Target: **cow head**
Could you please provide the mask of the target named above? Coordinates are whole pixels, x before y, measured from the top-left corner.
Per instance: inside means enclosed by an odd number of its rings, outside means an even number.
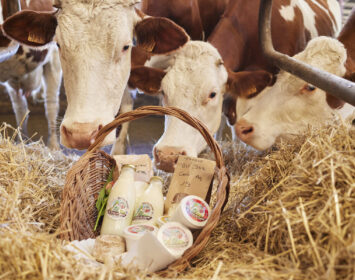
[[[333,118],[337,111],[341,114],[347,114],[352,107],[348,104],[343,107],[344,103],[328,95],[323,91],[294,76],[287,72],[281,71],[278,76],[274,85],[265,89],[252,99],[238,97],[237,102],[237,122],[235,126],[236,133],[241,140],[257,149],[262,150],[266,149],[273,145],[275,141],[278,137],[292,134],[297,134],[305,130],[309,125],[314,126],[325,123]],[[320,37],[310,41],[305,50],[293,57],[296,59],[326,71],[339,76],[343,76],[345,72],[346,51],[341,43],[337,40],[325,37]]]
[[[228,76],[218,51],[211,45],[207,43],[198,41],[190,41],[181,49],[172,55],[165,57],[153,57],[148,64],[153,67],[144,66],[132,68],[129,84],[133,87],[137,87],[148,94],[156,94],[160,93],[163,97],[163,105],[177,107],[186,111],[204,123],[212,133],[216,132],[220,124],[222,108],[223,96],[225,89]],[[161,169],[169,171],[173,170],[178,157],[180,154],[192,156],[197,156],[206,146],[206,142],[197,130],[177,119],[170,116],[166,116],[164,133],[155,146],[153,152],[156,166]]]
[[[68,106],[60,129],[61,143],[70,148],[85,149],[92,143],[100,128],[113,120],[119,109],[123,93],[130,74],[132,41],[135,33],[139,45],[153,53],[165,53],[178,48],[188,40],[186,33],[171,21],[163,18],[146,18],[134,8],[134,4],[140,1],[133,0],[63,0],[58,3],[58,10],[55,14],[26,11],[21,12],[11,17],[4,22],[3,29],[6,35],[23,44],[33,47],[42,47],[54,41],[58,44],[63,72],[64,84],[66,91]],[[114,141],[114,131],[105,140],[101,145],[106,145]]]

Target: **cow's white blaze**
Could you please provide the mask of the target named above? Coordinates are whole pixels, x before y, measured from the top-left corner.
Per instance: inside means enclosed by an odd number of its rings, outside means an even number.
[[[273,145],[277,137],[293,134],[297,134],[305,130],[309,125],[316,126],[323,124],[335,119],[338,114],[344,118],[353,112],[354,108],[347,104],[340,110],[334,110],[327,104],[325,92],[319,89],[315,89],[311,91],[302,90],[308,83],[286,72],[281,71],[276,82],[272,87],[267,88],[256,97],[248,108],[239,99],[237,103],[238,121],[243,120],[253,126],[253,134],[246,143],[260,150],[266,149]],[[345,69],[344,65],[346,58],[346,51],[341,43],[334,39],[326,37],[320,37],[311,40],[304,51],[296,55],[294,58],[339,76],[345,75]],[[243,110],[244,114],[240,114]]]
[[[135,0],[74,0],[62,0],[62,8],[58,14],[58,26],[56,32],[56,40],[60,47],[60,56],[62,65],[68,104],[62,125],[69,130],[73,128],[78,124],[92,124],[92,128],[107,124],[113,120],[119,109],[122,97],[130,72],[130,59],[134,27],[138,20],[134,8]],[[114,141],[114,131],[104,141],[104,145]],[[63,144],[70,147],[70,143],[66,143],[61,129],[61,140]],[[126,51],[124,46],[130,46]]]
[[[190,41],[179,51],[174,56],[170,56],[168,60],[164,60],[161,65],[166,65],[170,63],[171,66],[167,69],[167,73],[163,79],[161,85],[161,89],[164,93],[163,106],[174,106],[183,109],[204,123],[209,129],[211,133],[215,133],[218,129],[221,120],[223,96],[228,76],[225,67],[221,64],[222,60],[217,50],[211,44],[198,41]],[[184,150],[188,156],[196,156],[206,147],[206,143],[200,133],[192,127],[173,117],[166,117],[164,133],[155,146],[159,149],[165,146],[174,147]],[[153,64],[158,65],[157,60]]]

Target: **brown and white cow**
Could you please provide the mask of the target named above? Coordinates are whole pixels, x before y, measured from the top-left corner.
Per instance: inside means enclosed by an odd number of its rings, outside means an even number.
[[[278,75],[276,83],[271,87],[266,88],[257,96],[249,106],[248,110],[239,115],[238,110],[238,121],[235,126],[236,132],[243,141],[257,149],[262,150],[266,149],[273,145],[277,138],[301,133],[309,126],[316,127],[331,122],[340,117],[344,120],[348,118],[354,119],[355,107],[338,99],[320,89],[285,71],[281,71]],[[304,62],[310,65],[355,82],[355,11],[354,11],[341,32],[337,40],[329,37],[319,37],[311,40],[308,44],[306,49],[293,57],[298,61]],[[246,129],[249,133],[243,133]]]
[[[152,17],[143,19],[142,15],[133,7],[139,0],[62,0],[55,3],[59,10],[54,13],[39,13],[27,11],[23,11],[7,19],[3,25],[3,29],[7,36],[21,43],[32,47],[45,46],[55,40],[59,46],[61,63],[63,72],[64,85],[66,90],[68,105],[61,127],[61,143],[70,148],[85,149],[92,143],[99,129],[104,125],[112,121],[120,108],[122,96],[127,83],[130,71],[131,54],[133,35],[136,34],[138,44],[154,53],[166,53],[176,49],[185,44],[188,39],[186,32],[170,20]],[[101,145],[106,145],[113,142],[116,134],[112,132]]]
[[[164,94],[164,106],[175,106],[186,110],[206,124],[213,134],[219,127],[222,110],[222,104],[225,92],[231,92],[238,97],[238,103],[245,103],[244,107],[240,109],[243,113],[248,110],[248,104],[267,86],[274,82],[274,75],[279,70],[263,57],[259,43],[258,28],[258,17],[260,0],[230,0],[225,12],[218,24],[208,39],[208,43],[197,41],[190,41],[183,48],[167,57],[161,58],[154,58],[147,66],[134,68],[131,72],[130,84],[135,86],[150,94],[160,92]],[[276,49],[282,53],[293,55],[303,50],[307,43],[311,38],[323,35],[334,36],[339,32],[341,24],[340,8],[337,0],[275,0],[273,4],[272,35]],[[154,153],[157,166],[166,170],[172,170],[179,154],[197,156],[206,146],[202,136],[185,124],[170,117],[166,117],[165,130],[163,135],[155,146]],[[235,101],[226,108],[231,112],[228,116],[232,124],[235,119]],[[244,133],[248,132],[247,128]]]
[[[11,100],[16,119],[18,126],[23,120],[22,127],[23,132],[27,135],[27,115],[28,109],[26,97],[35,92],[43,91],[43,95],[45,99],[45,107],[49,130],[49,134],[48,144],[50,148],[55,149],[59,148],[56,129],[56,124],[59,107],[59,89],[61,81],[61,71],[57,47],[52,45],[43,50],[31,49],[25,46],[19,46],[1,34],[0,39],[1,48],[0,81],[6,88]],[[29,1],[1,0],[1,16],[0,23],[10,15],[20,9],[25,10],[32,10],[49,12],[53,12],[52,1],[48,0],[31,0]]]

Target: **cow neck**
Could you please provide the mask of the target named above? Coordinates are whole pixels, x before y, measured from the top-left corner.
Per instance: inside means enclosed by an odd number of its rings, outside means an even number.
[[[230,0],[196,0],[197,3],[199,8],[199,14],[205,37],[205,38],[209,38],[213,30],[218,23],[226,8],[227,4]]]
[[[217,26],[208,39],[208,42],[212,44],[219,52],[223,60],[226,67],[234,71],[240,70],[242,66],[243,62],[243,55],[245,51],[246,41],[242,33],[238,30],[237,26],[233,24],[232,20],[228,17],[222,17],[219,22]]]

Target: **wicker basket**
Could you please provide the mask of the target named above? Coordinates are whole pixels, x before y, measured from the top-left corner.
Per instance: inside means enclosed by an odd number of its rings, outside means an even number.
[[[109,133],[123,123],[145,117],[151,115],[170,115],[176,117],[195,128],[201,133],[215,155],[216,165],[216,169],[215,180],[218,180],[217,193],[216,198],[210,218],[204,228],[202,229],[191,248],[187,250],[183,256],[172,264],[165,270],[159,273],[162,275],[167,275],[171,269],[176,273],[182,271],[189,265],[189,261],[199,253],[203,249],[207,242],[213,229],[215,228],[219,220],[223,208],[228,198],[229,182],[229,176],[224,164],[221,149],[208,130],[201,122],[184,111],[173,107],[145,106],[132,111],[120,115],[113,121],[100,130],[95,142],[90,146],[88,150],[73,166],[68,172],[63,192],[63,200],[61,206],[61,238],[69,241],[76,240],[81,240],[89,238],[95,238],[98,233],[93,231],[97,214],[98,214],[95,206],[95,196],[103,186],[107,178],[109,172],[116,163],[113,158],[99,149],[100,144]]]

